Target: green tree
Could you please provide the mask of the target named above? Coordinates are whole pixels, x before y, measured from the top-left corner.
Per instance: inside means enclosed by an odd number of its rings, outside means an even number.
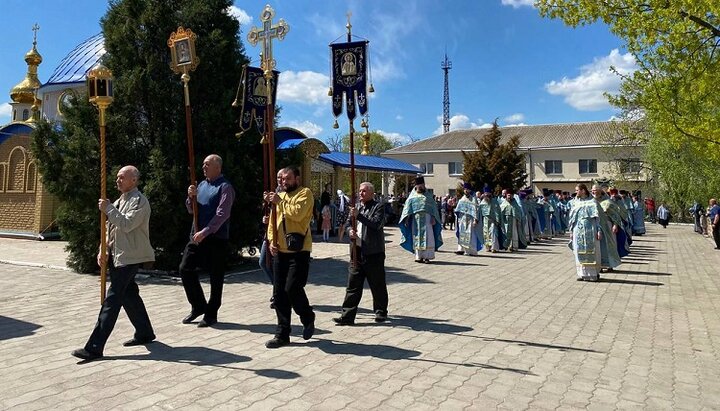
[[[181,251],[188,238],[191,218],[185,209],[184,202],[189,181],[183,89],[179,76],[171,72],[167,39],[180,25],[191,29],[198,35],[197,52],[201,64],[191,74],[190,89],[197,175],[202,180],[199,164],[207,154],[216,153],[224,158],[224,173],[233,184],[237,193],[232,222],[232,242],[237,248],[255,240],[258,231],[261,178],[262,157],[257,132],[246,133],[239,139],[235,138],[238,114],[231,107],[242,66],[248,60],[239,39],[239,22],[226,12],[232,0],[205,0],[201,2],[186,0],[113,0],[101,21],[107,53],[102,62],[113,71],[115,79],[115,98],[107,113],[107,157],[110,168],[109,181],[115,180],[113,171],[126,164],[135,164],[143,174],[144,190],[154,210],[151,220],[151,240],[156,249],[158,268],[176,270]],[[45,184],[62,202],[58,220],[62,234],[69,241],[70,265],[80,273],[96,270],[94,259],[99,239],[97,202],[99,181],[98,130],[97,113],[82,96],[69,112],[61,128],[42,123],[34,135],[33,148]],[[108,188],[109,197],[117,197],[117,190]]]
[[[492,128],[487,131],[479,141],[476,140],[476,151],[462,152],[464,158],[463,175],[463,180],[472,184],[476,189],[480,190],[486,185],[492,189],[496,194],[505,188],[519,189],[525,186],[527,176],[526,172],[524,155],[517,152],[519,145],[519,136],[513,136],[505,143],[501,143],[502,133],[496,120],[493,124]]]
[[[541,15],[561,19],[567,24],[574,27],[593,23],[599,20],[609,25],[611,31],[625,41],[628,51],[636,57],[640,69],[631,75],[624,76],[619,96],[608,96],[611,103],[625,110],[626,114],[635,115],[637,110],[643,110],[652,131],[650,138],[662,138],[677,149],[684,149],[686,143],[703,144],[709,149],[703,157],[720,158],[720,133],[720,116],[718,110],[720,106],[720,49],[720,3],[713,0],[629,0],[621,2],[600,2],[593,0],[539,0],[536,4]]]

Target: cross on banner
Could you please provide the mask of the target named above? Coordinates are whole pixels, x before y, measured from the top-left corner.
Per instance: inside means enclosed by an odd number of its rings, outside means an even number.
[[[254,26],[248,34],[248,40],[254,47],[260,40],[262,43],[262,57],[261,68],[266,71],[275,69],[275,61],[272,54],[272,40],[276,38],[281,41],[289,31],[289,25],[281,18],[277,25],[272,25],[272,20],[275,14],[274,10],[267,4],[262,13],[260,18],[263,23],[262,30]]]

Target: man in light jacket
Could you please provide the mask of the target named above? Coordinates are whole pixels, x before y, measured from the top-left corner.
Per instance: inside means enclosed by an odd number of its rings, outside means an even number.
[[[97,254],[98,265],[108,260],[111,283],[106,297],[102,305],[95,328],[84,348],[73,350],[72,355],[83,360],[94,360],[102,357],[105,345],[115,325],[121,307],[124,308],[135,329],[134,337],[122,344],[126,346],[131,346],[148,344],[156,338],[144,304],[139,294],[139,289],[135,277],[141,264],[156,260],[149,238],[149,222],[151,210],[148,200],[137,188],[140,175],[136,167],[128,165],[120,169],[117,175],[116,183],[121,196],[114,204],[105,199],[98,199],[98,208],[107,215],[108,223],[107,227],[108,255]]]

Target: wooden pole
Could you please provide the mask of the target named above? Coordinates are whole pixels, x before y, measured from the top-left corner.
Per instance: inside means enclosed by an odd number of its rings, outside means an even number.
[[[270,191],[275,192],[277,187],[275,165],[274,123],[274,104],[272,100],[273,92],[273,82],[272,84],[273,73],[271,69],[265,69],[264,75],[266,82],[266,89],[268,94],[266,100],[266,114],[267,116],[265,126],[267,142],[266,143],[268,156],[267,169],[267,174],[269,177]],[[277,246],[278,242],[277,223],[277,212],[275,203],[270,203],[270,217],[271,231],[273,235],[273,241],[271,245]],[[269,67],[269,63],[264,66]]]
[[[188,150],[188,155],[190,178],[191,185],[197,187],[197,183],[195,171],[195,165],[194,150],[193,137],[191,113],[191,109],[188,84],[190,80],[190,77],[186,69],[181,78],[184,86],[185,113],[186,121],[186,130]],[[198,214],[196,197],[192,197],[191,200],[193,215],[193,221],[194,233],[197,233],[198,229]]]
[[[350,120],[350,132],[349,136],[350,144],[350,167],[351,193],[351,207],[356,208],[356,192],[355,169],[354,139],[354,127],[353,120]],[[352,268],[357,268],[357,262],[356,247],[354,243],[351,248],[351,264]],[[351,224],[352,230],[356,233],[356,237],[359,239],[359,233],[356,232],[357,226],[356,216],[351,215]]]
[[[101,259],[100,288],[100,303],[103,304],[106,296],[107,270],[107,241],[106,225],[107,217],[104,211],[100,210],[100,230],[101,242],[100,253],[103,258]],[[106,141],[105,107],[99,107],[100,125],[100,143],[101,195],[101,199],[107,199],[107,174],[106,170],[107,166],[106,155]]]

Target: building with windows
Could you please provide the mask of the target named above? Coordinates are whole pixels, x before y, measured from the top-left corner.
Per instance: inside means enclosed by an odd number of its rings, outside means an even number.
[[[519,151],[526,155],[527,185],[539,194],[544,189],[556,189],[573,192],[576,184],[581,183],[589,184],[598,179],[615,179],[620,175],[624,184],[631,185],[634,190],[647,180],[647,175],[643,172],[641,160],[637,155],[637,147],[609,147],[608,142],[617,140],[612,137],[618,132],[616,121],[501,127],[501,144],[518,135],[520,141]],[[480,139],[489,129],[470,129],[453,131],[386,151],[383,156],[404,161],[420,168],[423,172],[428,190],[435,195],[454,193],[458,184],[462,182],[463,164],[463,152],[476,151],[475,141]]]

